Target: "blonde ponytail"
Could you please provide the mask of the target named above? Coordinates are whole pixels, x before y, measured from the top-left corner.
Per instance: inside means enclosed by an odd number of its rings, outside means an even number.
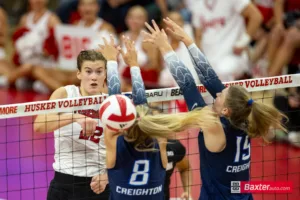
[[[275,128],[282,129],[280,130],[286,131],[286,130],[281,123],[282,119],[286,117],[272,106],[267,105],[259,102],[253,101],[248,93],[245,88],[237,85],[229,87],[227,96],[225,102],[225,106],[230,109],[230,115],[228,118],[232,125],[247,132],[251,138],[258,137],[265,137],[268,133],[271,126]]]
[[[196,109],[192,111],[185,113],[166,114],[148,115],[149,109],[147,106],[141,105],[143,106],[137,106],[137,112],[140,117],[137,121],[127,132],[126,136],[127,140],[135,143],[135,148],[142,151],[154,150],[150,147],[154,144],[152,143],[146,144],[145,142],[152,138],[165,138],[169,137],[173,134],[186,130],[190,128],[204,128],[214,126],[218,123],[218,118],[214,112],[207,107],[200,109]]]
[[[251,112],[249,116],[248,135],[253,138],[256,137],[263,137],[265,140],[265,137],[268,133],[269,129],[271,126],[275,128],[280,129],[286,132],[287,130],[283,127],[282,122],[281,124],[283,118],[287,118],[275,108],[272,106],[267,105],[260,102],[253,102]]]

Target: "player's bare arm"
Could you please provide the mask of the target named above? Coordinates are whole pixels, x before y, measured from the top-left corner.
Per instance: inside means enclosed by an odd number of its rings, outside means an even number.
[[[82,128],[84,133],[88,136],[93,135],[94,131],[95,133],[97,123],[94,119],[83,116],[85,115],[77,114],[72,114],[52,113],[50,114],[46,114],[38,115],[34,122],[34,131],[38,133],[46,133],[51,132],[69,124],[76,122],[80,124]],[[61,87],[54,91],[50,98],[50,100],[63,99],[67,97],[67,93],[65,89],[66,88]]]

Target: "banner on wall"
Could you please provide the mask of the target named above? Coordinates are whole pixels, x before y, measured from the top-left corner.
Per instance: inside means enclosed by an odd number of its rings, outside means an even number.
[[[77,56],[79,52],[86,49],[90,49],[91,46],[94,39],[98,37],[98,32],[92,30],[92,29],[74,26],[68,25],[58,25],[55,29],[55,35],[59,50],[59,53],[58,64],[61,69],[68,70],[76,70]]]

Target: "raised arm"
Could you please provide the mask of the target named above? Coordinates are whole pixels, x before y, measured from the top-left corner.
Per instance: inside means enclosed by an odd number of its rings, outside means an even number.
[[[168,42],[168,39],[164,31],[159,29],[155,22],[152,19],[153,29],[147,22],[146,25],[152,35],[145,33],[148,39],[146,41],[156,44],[163,56],[165,60],[172,75],[182,91],[187,105],[190,111],[197,107],[202,107],[207,106],[203,99],[198,90],[194,80],[191,73],[188,69],[179,59]]]
[[[219,78],[214,70],[210,65],[205,56],[196,45],[195,43],[192,44],[187,47],[195,65],[195,69],[199,78],[201,82],[213,97],[215,98],[217,97],[217,93],[221,93],[223,89],[225,89],[224,85]]]
[[[84,133],[89,136],[94,134],[95,130],[96,132],[96,127],[97,123],[95,120],[80,114],[66,113],[50,113],[48,114],[42,114],[37,116],[34,122],[33,127],[35,132],[38,133],[47,133],[52,132],[62,127],[70,124],[74,122],[76,122],[80,124],[82,128]],[[54,91],[50,98],[50,100],[61,99],[63,99],[67,97],[67,93],[65,88],[61,87]]]
[[[147,104],[147,102],[145,90],[144,83],[141,76],[141,72],[139,67],[135,66],[134,66],[130,68],[131,78],[132,84],[133,90],[132,88],[133,101],[135,105],[138,105]]]
[[[140,69],[138,66],[137,55],[138,57],[137,52],[135,48],[134,42],[132,41],[128,38],[124,36],[122,38],[126,48],[126,54],[120,47],[119,49],[122,55],[123,59],[128,66],[130,66],[131,79],[132,85],[132,91],[133,101],[136,106],[138,105],[147,104],[147,102],[144,84],[141,74]]]
[[[188,68],[184,65],[184,63],[180,61],[178,57],[174,51],[171,51],[162,55],[173,77],[179,86],[182,91],[187,105],[189,110],[192,110],[197,107],[204,107],[207,105],[206,104],[197,88],[196,84],[191,73]]]
[[[108,43],[106,39],[103,36],[104,45],[98,45],[101,47],[98,49],[99,53],[100,51],[107,61],[107,79],[108,91],[109,95],[121,94],[121,85],[118,70],[117,58],[119,53],[119,51],[115,46],[114,38],[112,34],[110,34],[110,42]]]
[[[121,94],[121,85],[118,71],[118,67],[117,62],[113,60],[109,60],[108,62],[107,60],[107,79],[108,89],[109,95],[120,94]]]
[[[200,50],[189,36],[185,33],[183,29],[170,19],[168,18],[164,19],[164,21],[167,25],[168,27],[166,31],[174,37],[181,41],[186,45],[188,49],[196,70],[198,76],[201,82],[206,88],[213,97],[216,98],[216,94],[222,91],[225,87],[222,83],[202,52]]]

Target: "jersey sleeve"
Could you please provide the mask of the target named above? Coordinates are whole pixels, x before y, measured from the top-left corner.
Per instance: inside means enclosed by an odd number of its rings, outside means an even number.
[[[188,47],[189,52],[192,60],[195,66],[195,69],[199,78],[201,82],[213,97],[216,98],[216,94],[222,91],[225,87],[218,77],[216,73],[209,63],[205,56],[195,44],[194,43]]]
[[[180,61],[178,57],[174,51],[172,51],[164,55],[164,59],[173,77],[179,86],[183,93],[183,95],[189,110],[192,110],[197,107],[204,107],[207,105],[206,104],[198,90],[192,75],[191,73],[185,65]]]
[[[231,0],[232,2],[233,7],[236,12],[238,13],[242,13],[243,10],[250,4],[250,0]]]
[[[108,91],[109,95],[121,94],[121,85],[118,70],[118,65],[116,61],[108,61],[107,64],[107,77]]]
[[[133,101],[135,105],[138,105],[147,104],[147,101],[146,96],[144,83],[142,78],[140,68],[135,66],[134,67],[130,67],[131,78],[132,84],[133,89],[132,90]]]

